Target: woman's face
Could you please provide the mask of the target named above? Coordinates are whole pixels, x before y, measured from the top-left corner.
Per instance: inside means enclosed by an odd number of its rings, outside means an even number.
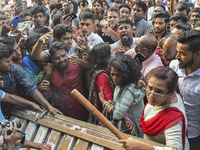
[[[159,79],[154,76],[151,76],[148,81],[148,84],[145,91],[146,91],[146,94],[149,104],[155,106],[160,106],[168,104],[170,102],[169,95],[170,92],[167,87],[166,82],[167,81]]]
[[[111,67],[111,74],[110,72],[111,76],[111,77],[113,81],[116,86],[120,86],[122,81],[122,77],[118,70],[114,69],[116,68]]]

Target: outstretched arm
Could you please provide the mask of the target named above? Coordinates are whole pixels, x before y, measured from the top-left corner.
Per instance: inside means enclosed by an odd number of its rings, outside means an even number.
[[[38,110],[42,112],[43,111],[40,107],[40,106],[30,101],[16,95],[11,94],[7,93],[5,93],[4,97],[2,99],[3,102],[5,102],[20,106],[24,107],[28,107],[32,108],[36,110]]]

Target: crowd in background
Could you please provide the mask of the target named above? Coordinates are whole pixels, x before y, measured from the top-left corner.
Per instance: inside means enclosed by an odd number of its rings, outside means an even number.
[[[120,140],[126,150],[139,149],[171,150],[176,149],[197,150],[200,145],[200,68],[200,1],[188,0],[93,0],[9,0],[0,0],[0,92],[1,106],[0,121],[10,118],[10,113],[13,105],[19,105],[28,106],[40,111],[45,108],[53,115],[60,114],[98,125],[102,124],[71,95],[71,90],[76,89],[82,94],[122,132],[167,145],[166,147],[154,146],[135,139]],[[50,145],[26,141],[25,146],[41,149],[50,149]],[[16,144],[11,143],[11,147]]]

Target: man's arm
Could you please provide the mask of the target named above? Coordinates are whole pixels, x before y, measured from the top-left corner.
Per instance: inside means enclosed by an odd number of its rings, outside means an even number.
[[[59,110],[53,107],[44,97],[38,90],[37,90],[33,93],[32,98],[45,108],[53,115],[56,116],[56,114],[62,114]]]
[[[34,46],[31,53],[31,58],[35,59],[33,60],[42,61],[48,61],[48,57],[46,53],[42,52],[43,48],[43,43],[44,45],[45,41],[50,39],[52,34],[52,32],[50,32],[40,37],[36,44]]]
[[[7,93],[6,92],[3,98],[2,97],[2,102],[5,102],[20,106],[25,107],[30,107],[36,110],[38,110],[42,112],[43,111],[40,107],[40,106],[30,101],[16,95],[11,94]]]

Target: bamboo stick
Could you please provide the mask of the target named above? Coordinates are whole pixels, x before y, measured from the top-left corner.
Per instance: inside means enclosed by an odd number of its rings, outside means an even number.
[[[96,118],[110,130],[118,139],[127,139],[113,124],[100,112],[84,97],[78,90],[74,89],[71,93],[88,111],[92,113],[95,118]]]

